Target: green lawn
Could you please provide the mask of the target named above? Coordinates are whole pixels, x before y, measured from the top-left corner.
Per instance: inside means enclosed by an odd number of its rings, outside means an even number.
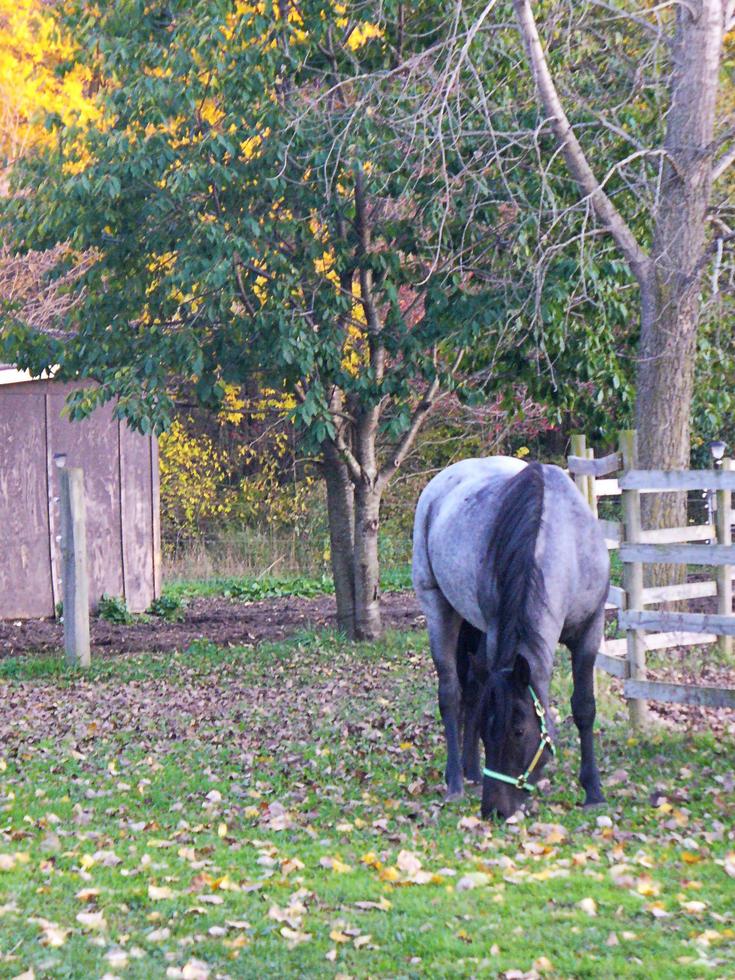
[[[185,600],[193,597],[223,596],[246,601],[255,601],[282,596],[311,597],[334,593],[333,577],[325,574],[317,577],[303,575],[293,576],[225,577],[200,580],[183,580],[168,582],[164,589],[164,595],[173,599]],[[384,566],[381,570],[381,587],[384,592],[404,590],[411,587],[411,564],[402,565]]]
[[[393,634],[380,644],[350,647],[333,634],[305,634],[287,644],[221,652],[206,642],[181,655],[100,660],[87,675],[69,674],[57,660],[28,658],[0,662],[3,705],[0,774],[0,976],[5,977],[377,977],[729,977],[735,975],[735,801],[732,746],[705,734],[658,734],[648,739],[631,739],[604,678],[598,748],[609,805],[589,812],[578,807],[576,732],[566,716],[569,680],[563,663],[558,673],[560,752],[546,797],[524,819],[502,826],[481,823],[477,797],[444,807],[440,793],[444,752],[424,634]]]

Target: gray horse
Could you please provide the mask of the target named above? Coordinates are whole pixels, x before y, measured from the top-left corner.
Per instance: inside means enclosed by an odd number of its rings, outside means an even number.
[[[571,651],[574,688],[571,705],[581,744],[580,780],[589,806],[603,801],[593,745],[595,706],[593,679],[595,656],[601,645],[609,577],[608,553],[600,528],[576,486],[558,467],[503,457],[469,459],[452,465],[433,478],[421,495],[416,509],[413,546],[413,584],[427,621],[431,653],[438,676],[438,697],[447,745],[447,800],[463,796],[463,775],[475,783],[482,779],[482,815],[511,816],[526,800],[553,748],[554,725],[549,715],[549,690],[555,650],[561,640]],[[486,766],[480,774],[477,737],[483,738]],[[460,728],[464,727],[464,742],[460,750]]]

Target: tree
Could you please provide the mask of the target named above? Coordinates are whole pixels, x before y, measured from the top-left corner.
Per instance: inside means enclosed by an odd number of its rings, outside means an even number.
[[[643,235],[635,235],[609,194],[598,180],[561,100],[543,48],[530,0],[515,0],[513,5],[540,101],[570,173],[602,226],[612,235],[640,289],[640,339],[636,411],[641,466],[652,468],[688,468],[690,455],[690,426],[701,282],[710,253],[706,231],[713,181],[722,174],[735,157],[731,132],[724,134],[731,144],[723,149],[715,131],[723,36],[734,26],[735,7],[730,0],[700,0],[692,4],[678,4],[669,19],[661,21],[657,13],[638,12],[638,19],[653,32],[657,43],[666,42],[670,51],[666,81],[668,96],[664,139],[659,147],[639,147],[636,156],[659,156],[657,193],[649,195],[652,201],[647,248]],[[662,494],[654,500],[647,517],[654,526],[685,523],[685,501]],[[721,242],[734,236],[718,228],[714,237]]]
[[[92,13],[79,2],[68,23],[99,86],[100,125],[82,130],[56,121],[55,138],[14,169],[15,192],[4,222],[19,247],[47,248],[68,241],[69,257],[60,256],[53,275],[62,275],[73,254],[93,257],[78,286],[62,340],[34,333],[21,323],[5,326],[5,350],[35,372],[54,364],[62,378],[92,378],[99,384],[79,391],[71,404],[72,416],[85,414],[101,401],[116,397],[116,413],[143,429],[166,426],[171,416],[173,378],[193,384],[202,402],[216,404],[226,385],[254,375],[295,396],[294,421],[322,456],[328,494],[332,551],[340,625],[356,637],[374,637],[380,630],[378,571],[379,509],[382,495],[442,392],[452,389],[466,345],[494,336],[497,352],[519,341],[518,329],[509,330],[498,285],[472,279],[479,260],[496,249],[500,199],[491,193],[478,200],[475,188],[462,180],[463,159],[476,153],[470,133],[447,154],[444,141],[412,141],[402,126],[412,96],[398,68],[405,58],[420,62],[444,27],[433,6],[390,4],[376,21],[371,4],[347,8],[331,3],[234,4],[225,2],[146,4],[132,0]]]

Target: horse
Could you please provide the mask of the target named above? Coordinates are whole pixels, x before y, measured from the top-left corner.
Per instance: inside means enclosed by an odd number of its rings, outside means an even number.
[[[593,730],[596,709],[593,684],[594,662],[603,637],[605,604],[609,586],[609,555],[600,527],[577,487],[559,467],[507,457],[465,459],[449,466],[428,482],[416,506],[413,539],[413,586],[427,621],[430,649],[438,680],[438,700],[447,745],[446,800],[463,797],[464,780],[482,784],[481,816],[507,818],[524,805],[554,749],[555,726],[549,711],[549,691],[556,648],[561,641],[570,649],[574,684],[571,706],[581,745],[580,779],[587,807],[604,802],[594,753]],[[479,739],[485,749],[485,767],[479,771]]]

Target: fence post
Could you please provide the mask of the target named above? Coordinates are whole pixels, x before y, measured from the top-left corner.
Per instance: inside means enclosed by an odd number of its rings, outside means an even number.
[[[64,468],[59,469],[60,485],[60,525],[61,535],[64,635],[66,658],[70,665],[86,667],[90,666],[89,595],[87,567],[85,506],[83,470],[79,468]]]
[[[595,486],[596,478],[593,474],[588,477],[588,485],[589,505],[595,517],[598,518],[598,507],[596,490]],[[590,447],[586,449],[586,455],[588,459],[593,460],[594,458],[594,449]]]
[[[628,543],[640,542],[641,526],[640,492],[636,490],[624,490],[622,494],[624,539]],[[624,562],[623,570],[627,609],[633,611],[643,611],[643,567],[641,562]],[[645,680],[646,674],[646,666],[644,633],[639,630],[627,630],[627,653],[630,679]],[[637,434],[635,430],[624,430],[619,433],[619,447],[622,457],[624,471],[635,469],[637,462]],[[630,721],[634,727],[642,727],[648,722],[648,712],[647,701],[640,699],[628,699]]]
[[[731,525],[732,515],[732,493],[728,490],[717,490],[716,528],[718,545],[730,545],[732,541]],[[732,615],[732,566],[719,566],[717,572],[718,615]],[[732,636],[719,636],[719,643],[720,653],[726,656],[730,656],[732,649]],[[733,459],[726,458],[722,460],[720,469],[724,471],[733,471]]]
[[[571,454],[581,458],[587,458],[586,437],[583,433],[575,433],[571,435]],[[589,504],[589,494],[588,477],[584,475],[574,474],[573,477],[575,484],[585,499]]]

